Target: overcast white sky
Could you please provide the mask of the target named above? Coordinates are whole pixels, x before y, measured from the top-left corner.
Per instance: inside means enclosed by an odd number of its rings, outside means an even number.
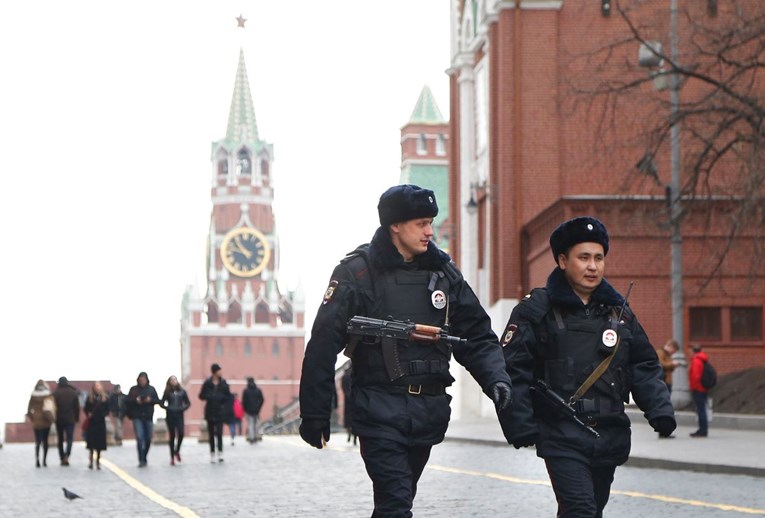
[[[142,369],[159,388],[170,374],[180,375],[179,323],[181,298],[186,284],[204,283],[205,241],[210,215],[210,143],[224,136],[240,46],[244,49],[261,138],[275,145],[275,208],[282,255],[280,282],[283,290],[304,283],[309,329],[334,264],[348,251],[369,240],[377,225],[376,203],[381,191],[399,181],[400,128],[407,121],[423,85],[430,85],[444,116],[448,118],[449,4],[446,0],[389,0],[385,2],[280,0],[250,2],[169,0],[95,1],[26,0],[0,3],[0,165],[3,174],[0,201],[2,295],[0,305],[3,374],[0,378],[0,421],[22,421],[30,393],[37,378],[104,379],[130,386]],[[235,27],[240,11],[248,21],[244,31]]]

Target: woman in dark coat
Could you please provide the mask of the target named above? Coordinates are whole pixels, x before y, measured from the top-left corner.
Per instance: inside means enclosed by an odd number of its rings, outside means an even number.
[[[161,399],[160,406],[166,410],[166,423],[169,437],[170,457],[170,464],[175,466],[175,461],[181,462],[180,449],[184,436],[184,413],[190,406],[190,401],[186,392],[178,381],[176,376],[171,376],[167,379],[165,390]]]
[[[88,424],[86,432],[86,446],[89,451],[89,469],[93,469],[93,453],[96,452],[96,467],[100,470],[100,457],[101,451],[107,450],[106,433],[106,418],[109,412],[108,397],[103,388],[100,382],[95,382],[88,394],[84,409]]]

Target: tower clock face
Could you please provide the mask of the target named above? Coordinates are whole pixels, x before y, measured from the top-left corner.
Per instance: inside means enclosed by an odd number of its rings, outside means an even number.
[[[270,248],[265,236],[254,228],[241,227],[232,230],[226,234],[221,244],[220,253],[223,264],[229,272],[240,277],[253,277],[260,273],[268,263],[270,256]]]

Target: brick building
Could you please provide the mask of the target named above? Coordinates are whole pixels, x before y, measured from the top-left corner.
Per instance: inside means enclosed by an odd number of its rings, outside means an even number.
[[[501,331],[514,305],[533,287],[543,285],[554,264],[547,240],[556,224],[573,216],[591,214],[603,220],[613,240],[605,272],[611,284],[624,293],[630,280],[636,282],[629,302],[657,348],[672,336],[670,228],[665,189],[670,181],[670,151],[666,145],[656,149],[652,179],[635,168],[646,148],[642,138],[656,117],[668,117],[666,91],[654,90],[649,83],[630,98],[610,98],[605,101],[575,95],[575,91],[618,78],[624,64],[635,64],[626,80],[648,72],[637,67],[639,43],[609,47],[610,43],[630,38],[630,29],[611,2],[596,0],[452,0],[450,91],[450,219],[457,230],[450,251],[492,317],[496,331]],[[765,364],[763,326],[765,275],[762,264],[746,260],[759,245],[753,232],[737,239],[719,268],[713,269],[718,250],[725,247],[737,193],[712,177],[705,194],[682,198],[682,314],[684,346],[698,341],[723,373]],[[656,0],[631,13],[637,26],[665,43],[669,32],[667,2]],[[679,92],[683,100],[702,97],[704,86],[688,81]],[[708,2],[679,2],[682,9],[696,9],[695,16],[704,17]],[[699,150],[683,139],[680,143],[684,160]],[[680,17],[679,34],[690,32],[689,17]],[[729,3],[713,2],[719,8],[722,21]],[[680,52],[688,51],[689,39],[680,39]],[[596,60],[603,49],[607,49],[607,60]],[[723,164],[733,172],[738,163]],[[681,168],[681,180],[687,180],[686,170]],[[619,5],[630,6],[636,3],[623,1]]]

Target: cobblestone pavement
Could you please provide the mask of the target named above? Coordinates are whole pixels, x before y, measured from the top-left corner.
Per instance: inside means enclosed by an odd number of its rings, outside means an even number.
[[[167,445],[152,445],[148,468],[138,468],[134,442],[105,451],[101,470],[87,470],[87,453],[81,441],[75,444],[70,467],[60,467],[55,449],[50,450],[48,468],[35,468],[32,444],[7,444],[0,451],[0,516],[121,517],[227,517],[246,516],[267,517],[362,517],[371,515],[372,504],[371,487],[356,447],[346,443],[343,436],[333,436],[328,449],[320,451],[304,445],[297,436],[266,437],[263,442],[252,446],[239,439],[236,446],[225,445],[225,462],[210,464],[207,445],[188,438],[184,443],[182,465],[170,466]],[[548,518],[555,515],[555,502],[542,461],[529,449],[516,450],[501,446],[448,442],[435,447],[420,484],[413,512],[417,518],[511,516],[530,518]],[[742,476],[619,467],[606,515],[616,517],[730,518],[737,516],[765,515],[765,495],[761,478]],[[62,486],[84,497],[70,502],[63,497]]]

